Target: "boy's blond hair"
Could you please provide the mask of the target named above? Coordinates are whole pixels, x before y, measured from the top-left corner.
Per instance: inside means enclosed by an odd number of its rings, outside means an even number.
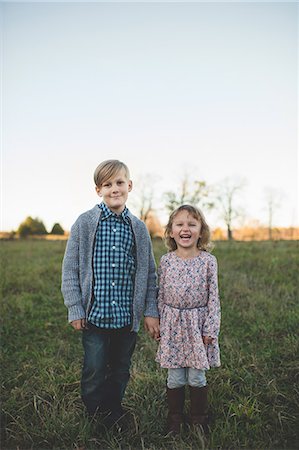
[[[198,241],[197,244],[198,249],[205,251],[211,251],[213,247],[210,238],[210,230],[208,225],[202,212],[199,208],[189,205],[182,205],[173,211],[169,218],[169,220],[166,226],[164,236],[166,247],[171,251],[177,250],[177,246],[175,241],[170,235],[172,229],[172,225],[174,220],[178,213],[182,211],[186,211],[193,217],[201,223],[201,236]]]
[[[121,170],[123,169],[125,172],[126,176],[128,180],[130,179],[130,175],[128,167],[122,162],[118,160],[109,159],[111,160],[106,160],[100,163],[95,170],[94,175],[94,181],[96,185],[96,186],[100,188],[104,182],[105,182],[114,176]]]

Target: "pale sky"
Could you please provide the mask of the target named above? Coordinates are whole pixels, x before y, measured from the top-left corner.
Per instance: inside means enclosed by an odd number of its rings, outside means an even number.
[[[93,170],[104,159],[121,159],[129,166],[135,189],[130,196],[128,204],[133,213],[140,189],[139,180],[151,175],[156,204],[163,222],[167,219],[163,211],[163,193],[168,190],[177,190],[185,174],[216,186],[225,178],[246,180],[247,184],[238,200],[246,214],[246,219],[267,223],[266,188],[276,189],[282,199],[273,220],[275,226],[298,226],[298,170],[297,121],[298,89],[297,81],[298,37],[298,5],[293,2],[246,3],[242,2],[131,2],[68,2],[64,3],[38,2],[2,2],[1,7],[1,100],[2,206],[1,230],[15,229],[29,215],[42,219],[49,231],[56,221],[68,230],[79,214],[91,208],[98,202],[93,183]],[[209,216],[212,228],[224,225],[215,212]]]

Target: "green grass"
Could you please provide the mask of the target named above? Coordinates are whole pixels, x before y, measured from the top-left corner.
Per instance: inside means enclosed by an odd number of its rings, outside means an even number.
[[[210,406],[214,419],[210,435],[204,438],[200,432],[185,431],[180,438],[163,437],[166,413],[165,390],[166,371],[159,368],[154,360],[157,344],[140,330],[132,367],[132,375],[125,397],[125,405],[134,416],[131,430],[120,437],[104,431],[98,423],[90,424],[85,416],[80,397],[80,375],[82,359],[81,336],[67,324],[66,312],[60,292],[60,274],[65,242],[29,241],[0,242],[2,266],[1,271],[2,302],[1,307],[2,449],[145,449],[149,450],[172,449],[298,449],[298,325],[299,321],[298,296],[298,242],[217,243],[214,253],[219,261],[219,279],[222,307],[222,322],[220,339],[222,367],[208,372]],[[164,246],[155,242],[155,254],[157,262],[164,251]]]

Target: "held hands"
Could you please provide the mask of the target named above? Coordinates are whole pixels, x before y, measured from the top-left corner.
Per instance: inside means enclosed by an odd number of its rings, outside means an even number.
[[[82,330],[86,328],[86,319],[84,318],[76,320],[75,320],[71,322],[71,326],[77,331],[78,331]]]
[[[203,336],[203,341],[204,345],[208,345],[213,343],[213,338],[209,336]]]
[[[145,330],[149,333],[152,338],[158,341],[160,338],[160,332],[159,319],[154,317],[149,317],[149,316],[144,318],[144,326]]]

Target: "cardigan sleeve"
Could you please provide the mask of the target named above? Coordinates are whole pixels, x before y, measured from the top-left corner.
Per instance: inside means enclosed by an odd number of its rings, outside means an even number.
[[[207,302],[208,309],[208,313],[207,317],[203,326],[203,336],[209,336],[213,338],[219,337],[218,336],[220,328],[220,323],[221,313],[219,296],[218,289],[217,261],[215,257],[211,255],[211,259],[208,264],[207,274],[208,290],[208,304]]]
[[[66,307],[68,308],[68,318],[69,322],[80,319],[85,317],[85,311],[82,302],[82,294],[80,285],[79,270],[79,230],[78,224],[76,221],[71,230],[67,244],[62,266],[62,282],[61,289]]]
[[[157,280],[156,267],[151,241],[148,234],[148,251],[149,259],[148,266],[149,270],[148,271],[148,278],[146,298],[144,316],[153,317],[159,317],[157,305]]]

